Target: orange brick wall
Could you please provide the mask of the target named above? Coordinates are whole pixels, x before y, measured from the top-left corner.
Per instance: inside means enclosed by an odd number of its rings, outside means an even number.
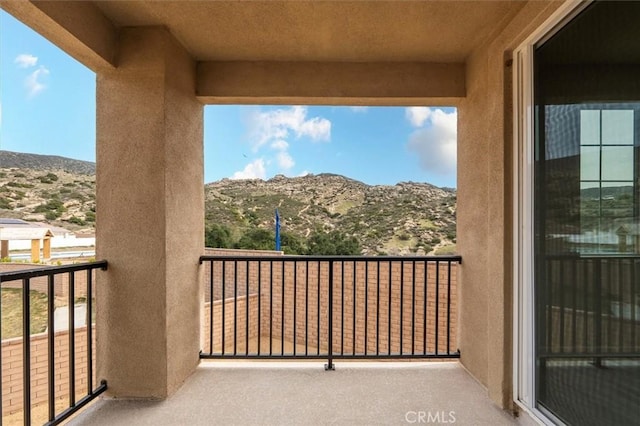
[[[23,341],[21,337],[2,341],[2,392],[3,414],[7,415],[22,410],[23,402]],[[46,333],[31,336],[31,399],[33,406],[48,401],[48,337]],[[60,331],[55,334],[54,352],[55,390],[55,398],[68,397],[69,393],[69,331]],[[82,398],[87,392],[87,327],[77,327],[75,331],[75,377],[76,401]],[[95,333],[93,333],[93,351],[92,356],[95,364]],[[94,388],[96,384],[94,376],[93,380]]]
[[[234,337],[236,341],[236,350],[240,353],[245,353],[245,348],[249,347],[249,352],[255,350],[252,345],[254,342],[247,346],[247,337],[251,340],[258,337],[258,312],[257,295],[252,295],[248,297],[249,303],[249,314],[248,318],[249,334],[247,334],[247,298],[244,296],[237,297],[235,304],[233,299],[227,299],[224,305],[224,341],[225,353],[232,353],[234,346]],[[222,344],[222,309],[223,305],[222,301],[215,301],[213,304],[213,347],[210,346],[210,320],[211,314],[210,303],[206,302],[204,306],[203,335],[203,350],[208,353],[212,348],[215,354],[221,352]]]
[[[349,261],[334,263],[333,326],[333,353],[362,354],[365,350],[365,325],[366,321],[367,354],[389,352],[389,311],[391,315],[391,353],[400,353],[400,331],[402,327],[402,353],[423,352],[424,347],[430,353],[435,352],[436,324],[436,263],[428,262],[425,299],[425,262],[417,262],[414,275],[413,262],[393,261],[390,275],[388,262],[380,263],[379,270],[377,262]],[[296,266],[284,257],[284,262],[267,263],[247,260],[227,264],[225,268],[225,300],[237,293],[243,303],[247,291],[251,296],[249,301],[251,337],[257,337],[257,325],[258,303],[260,312],[260,334],[263,339],[271,334],[276,339],[282,339],[282,318],[284,318],[284,340],[298,345],[297,352],[304,351],[305,338],[310,353],[316,353],[320,334],[321,353],[326,353],[328,320],[329,262],[298,262]],[[447,307],[449,296],[447,289],[448,266],[443,261],[438,268],[438,353],[447,352],[447,332],[450,352],[457,349],[458,306],[457,301],[457,264],[451,264],[451,283],[449,313]],[[221,297],[222,262],[214,262],[214,307]],[[244,305],[238,319],[238,329],[246,330]],[[234,323],[228,307],[231,302],[227,299],[225,315],[227,326]],[[209,286],[210,271],[207,264],[204,276],[205,289]],[[263,252],[245,251],[239,255],[263,255]],[[426,344],[424,340],[425,319],[423,314],[425,303],[427,308],[426,323]],[[208,315],[203,330],[208,339]],[[380,293],[378,310],[378,273],[380,277]],[[230,349],[227,330],[225,346]],[[280,353],[281,348],[276,346],[273,353]],[[232,251],[226,251],[218,254],[237,254]],[[219,330],[214,330],[214,336],[220,336]],[[400,313],[404,318],[400,327]],[[391,285],[391,296],[389,296],[389,281]],[[365,321],[365,304],[368,313]],[[376,342],[376,330],[380,336]],[[238,284],[234,287],[234,276]]]
[[[67,297],[69,290],[69,273],[54,275],[54,288],[56,297]],[[79,271],[74,273],[74,285],[75,297],[85,297],[87,290],[87,271]],[[0,272],[9,272],[41,268],[47,265],[16,263],[0,263]],[[46,294],[48,291],[48,277],[37,277],[30,280],[30,290],[38,291]],[[21,280],[9,281],[2,282],[2,288],[13,288],[22,289],[23,284]],[[95,270],[90,271],[93,278],[93,283],[92,290],[95,294],[96,285]]]
[[[391,337],[391,353],[400,353],[401,328],[400,317],[402,313],[402,353],[406,354],[423,352],[424,344],[425,268],[423,263],[417,263],[414,277],[412,262],[393,262],[390,278],[388,262],[379,264],[380,287],[378,296],[378,265],[373,262],[344,262],[344,271],[341,263],[334,264],[333,279],[333,353],[360,354],[365,353],[365,326],[366,322],[367,353],[389,354],[389,329]],[[284,318],[284,340],[294,342],[294,309],[295,313],[295,342],[300,343],[305,342],[305,334],[308,334],[308,344],[315,350],[318,343],[318,300],[320,301],[320,347],[327,345],[328,309],[328,291],[329,263],[322,263],[319,268],[316,262],[309,263],[307,285],[307,264],[297,264],[295,279],[293,262],[287,262],[285,268],[284,293],[284,310],[282,302],[282,284],[280,267],[276,268],[273,296],[273,336],[280,339],[282,334],[282,318]],[[453,353],[457,348],[457,265],[452,265],[451,304],[447,315],[448,294],[447,289],[448,270],[445,262],[441,263],[438,273],[438,352],[447,352],[447,333],[449,328],[449,348]],[[436,324],[436,264],[430,263],[427,269],[426,314],[426,350],[430,353],[435,352]],[[268,335],[270,308],[268,285],[263,284],[262,303],[262,333]],[[320,279],[320,295],[318,299],[318,275]],[[369,269],[365,281],[365,267]],[[391,283],[391,296],[389,292],[389,278]],[[308,288],[308,301],[304,300]],[[389,327],[389,312],[391,316],[391,323]],[[376,342],[376,330],[379,336]],[[448,318],[451,326],[447,327]]]

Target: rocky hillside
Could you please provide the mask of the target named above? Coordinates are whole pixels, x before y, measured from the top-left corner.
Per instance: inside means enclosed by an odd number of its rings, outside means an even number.
[[[350,236],[355,236],[362,245],[365,254],[399,254],[448,252],[453,251],[456,237],[455,228],[456,195],[454,190],[440,188],[424,183],[403,182],[392,186],[371,186],[339,175],[322,174],[291,178],[277,176],[267,181],[257,180],[224,180],[205,185],[207,220],[223,224],[239,233],[251,227],[274,228],[274,211],[278,207],[281,218],[281,230],[305,237],[317,229],[328,231],[337,230]]]
[[[423,183],[404,182],[391,186],[371,186],[339,175],[321,174],[291,178],[277,176],[267,181],[257,180],[223,180],[204,185],[207,224],[225,225],[237,239],[248,230],[258,228],[273,229],[275,208],[279,209],[281,220],[281,230],[303,238],[315,231],[338,231],[359,240],[365,254],[447,253],[455,250],[455,225],[456,191]],[[26,220],[47,222],[73,230],[92,231],[95,225],[95,164],[58,157],[0,151],[0,217],[12,217]]]
[[[65,171],[73,174],[90,175],[95,175],[95,163],[56,156],[34,154],[22,153],[0,150],[0,168],[12,168],[38,170],[42,171],[59,170]]]
[[[46,222],[72,230],[77,231],[93,232],[95,221],[95,177],[91,174],[80,174],[39,163],[37,169],[22,167],[5,167],[4,163],[0,162],[0,217],[20,218],[29,221]]]

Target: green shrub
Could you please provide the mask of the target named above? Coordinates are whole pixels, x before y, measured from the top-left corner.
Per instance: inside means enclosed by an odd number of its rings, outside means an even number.
[[[86,199],[81,193],[77,192],[71,192],[68,196],[68,198],[75,199],[81,201],[85,201]]]
[[[323,232],[315,231],[310,237],[307,243],[307,255],[359,255],[362,253],[362,249],[358,240],[354,237],[349,237],[339,231]]]
[[[232,244],[231,233],[229,228],[223,225],[213,224],[205,228],[205,246],[212,248],[231,248]],[[89,220],[88,215],[92,212],[87,212],[87,221]],[[95,221],[95,213],[93,218]]]
[[[275,235],[273,231],[259,228],[253,228],[244,233],[237,243],[235,244],[235,248],[239,249],[256,250],[275,250]]]
[[[34,212],[39,213],[45,213],[46,220],[54,220],[60,217],[62,213],[66,210],[62,201],[57,198],[52,198],[47,203],[37,206],[34,210]]]
[[[45,218],[48,220],[54,220],[58,219],[61,215],[62,214],[57,211],[53,210],[54,211],[49,211],[45,213]]]
[[[403,232],[397,237],[402,241],[408,241],[411,237],[408,232]]]
[[[13,181],[11,181],[7,183],[6,186],[17,188],[34,188],[34,185],[32,184],[21,183]]]
[[[86,222],[80,218],[75,216],[73,216],[67,221],[69,222],[77,225],[82,226],[86,225]]]

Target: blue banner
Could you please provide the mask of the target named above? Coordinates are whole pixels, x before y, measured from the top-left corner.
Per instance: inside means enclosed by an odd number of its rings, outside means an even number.
[[[276,209],[275,212],[275,248],[276,252],[281,250],[280,231],[280,219],[278,209]]]

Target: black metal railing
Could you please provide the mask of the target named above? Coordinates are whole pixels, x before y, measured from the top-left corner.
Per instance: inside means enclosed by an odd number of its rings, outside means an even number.
[[[357,256],[330,257],[326,256],[226,256],[201,256],[200,263],[205,265],[205,343],[200,358],[291,358],[328,359],[327,368],[333,369],[333,359],[442,358],[460,357],[456,340],[457,317],[458,313],[456,267],[462,261],[460,256],[373,257]]]
[[[29,425],[37,419],[32,418],[33,401],[33,387],[41,384],[41,379],[35,380],[33,374],[41,372],[42,360],[36,354],[32,354],[31,309],[31,294],[34,287],[47,294],[47,324],[46,329],[47,341],[46,374],[48,411],[46,424],[59,424],[107,389],[107,382],[94,383],[93,353],[94,343],[92,324],[94,277],[93,271],[97,269],[107,270],[107,261],[97,261],[66,266],[45,267],[27,270],[0,273],[0,284],[3,288],[7,287],[20,288],[22,297],[22,407],[24,424]],[[54,315],[56,295],[61,284],[69,287],[66,293],[68,312],[68,362],[65,380],[68,381],[68,389],[62,389],[56,382],[56,378],[62,377],[65,373],[56,370],[56,357],[59,356],[60,348],[56,347],[55,315]],[[86,364],[82,366],[77,365],[76,359],[80,357],[75,348],[85,342],[76,342],[75,318],[76,288],[78,275],[84,272],[86,285],[83,289],[86,301],[86,355]],[[83,371],[86,376],[86,390],[76,389],[76,370]],[[56,408],[57,395],[68,394],[68,403],[66,408]],[[5,367],[2,363],[2,355],[0,351],[0,364],[3,368],[3,380]],[[3,407],[0,400],[0,417],[3,413]]]
[[[538,291],[537,326],[539,330],[538,356],[544,358],[591,358],[598,364],[602,359],[629,358],[640,358],[640,255],[606,255],[602,256],[586,255],[559,255],[546,257],[544,262],[539,265],[538,273],[542,287]]]

